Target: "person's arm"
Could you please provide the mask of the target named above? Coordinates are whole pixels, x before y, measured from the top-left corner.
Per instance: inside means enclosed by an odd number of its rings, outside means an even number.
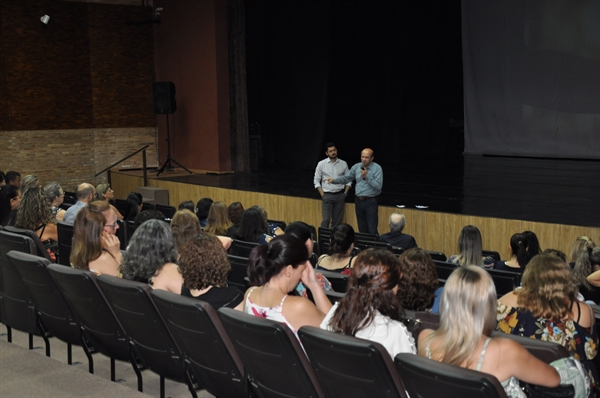
[[[320,196],[322,197],[324,193],[324,192],[321,186],[323,173],[322,170],[322,164],[323,163],[319,162],[315,170],[314,181],[313,179],[314,186],[318,191]]]
[[[120,265],[122,261],[122,254],[120,250],[120,242],[117,236],[103,232],[102,235],[102,245],[111,256],[116,261],[117,265]]]
[[[382,189],[383,181],[383,172],[381,167],[380,166],[375,168],[372,172],[368,172],[364,181],[368,184],[375,189],[380,191]]]
[[[355,178],[355,167],[359,167],[360,163],[357,163],[359,164],[353,166],[347,173],[342,176],[338,177],[334,179],[330,178],[326,179],[329,183],[338,184],[346,184],[354,180]]]
[[[594,286],[599,286],[600,288],[600,270],[594,272],[587,277],[588,282]]]
[[[57,213],[56,217],[58,221],[63,221],[66,210],[62,209],[59,209]]]
[[[551,366],[543,362],[530,354],[528,350],[515,341],[503,338],[496,338],[495,340],[500,344],[500,353],[499,358],[501,358],[500,364],[503,364],[505,369],[509,367],[509,372],[520,380],[537,385],[549,387],[555,387],[559,385],[561,381],[558,372]]]
[[[219,236],[218,234],[217,238],[218,238],[225,249],[228,250],[232,243],[232,238],[224,236]]]
[[[301,279],[305,286],[310,289],[317,308],[323,313],[323,316],[328,313],[332,306],[331,302],[328,299],[320,285],[318,280],[314,269],[309,262],[302,274]]]

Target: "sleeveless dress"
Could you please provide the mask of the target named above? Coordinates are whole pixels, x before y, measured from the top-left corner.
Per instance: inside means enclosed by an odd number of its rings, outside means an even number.
[[[254,304],[251,299],[251,295],[256,287],[252,287],[246,298],[245,307],[244,312],[248,314],[267,319],[283,323],[285,323],[296,336],[297,338],[297,330],[288,322],[283,313],[283,304],[286,299],[288,295],[284,296],[279,304],[275,307],[264,307]]]
[[[59,247],[58,242],[52,239],[48,239],[41,241],[41,237],[42,237],[45,230],[47,224],[42,224],[33,231],[36,232],[41,229],[40,234],[39,232],[38,236],[41,242],[48,253],[52,261],[56,263],[59,253]]]
[[[518,379],[513,376],[508,379],[500,383],[509,398],[526,398],[526,396],[522,389],[520,388]],[[488,337],[485,342],[479,358],[476,370],[481,371],[483,361],[488,345],[492,338]],[[430,340],[425,348],[426,354],[428,359],[431,359],[430,345]]]
[[[331,256],[326,254],[320,256],[316,264],[315,269],[318,270],[322,270],[332,272],[336,272],[341,273],[345,275],[350,275],[350,266],[352,262],[352,260],[354,256],[350,256],[350,258],[347,264],[341,268],[333,269],[326,268],[320,265],[320,264],[323,260],[327,258],[331,258]]]

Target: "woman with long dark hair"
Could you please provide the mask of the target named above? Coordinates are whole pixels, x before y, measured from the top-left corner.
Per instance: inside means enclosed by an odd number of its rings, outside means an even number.
[[[10,226],[14,225],[18,209],[22,198],[20,189],[12,184],[6,184],[0,188],[0,226]]]
[[[524,234],[516,233],[511,237],[510,242],[511,256],[510,260],[503,261],[499,261],[494,264],[494,269],[519,273],[523,273],[528,262],[528,243],[527,238]]]
[[[125,221],[134,221],[139,212],[141,211],[143,203],[143,199],[142,195],[136,192],[131,192],[128,196],[126,202]]]
[[[316,267],[317,270],[324,270],[349,274],[350,270],[354,263],[355,257],[351,254],[354,248],[355,232],[351,225],[345,224],[340,224],[333,229],[331,239],[330,238],[329,254],[324,254],[320,256],[317,262]]]
[[[244,211],[239,227],[236,232],[235,239],[263,244],[267,243],[272,237],[268,232],[269,230],[266,222],[261,211],[258,207],[254,206]]]

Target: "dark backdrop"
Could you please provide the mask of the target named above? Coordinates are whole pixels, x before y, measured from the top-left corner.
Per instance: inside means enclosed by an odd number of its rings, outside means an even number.
[[[447,157],[463,153],[463,95],[461,35],[461,8],[459,0],[417,1],[250,1],[246,2],[248,99],[252,133],[261,136],[263,166],[312,170],[318,160],[324,157],[323,143],[335,141],[342,157],[351,165],[359,160],[361,148],[368,147],[374,148],[377,163],[388,166],[399,166],[412,157]]]

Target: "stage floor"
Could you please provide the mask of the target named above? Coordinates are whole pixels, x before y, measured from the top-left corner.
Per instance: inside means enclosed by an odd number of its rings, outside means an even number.
[[[466,155],[458,158],[435,160],[428,159],[407,161],[396,167],[387,167],[383,163],[384,179],[383,191],[380,197],[380,205],[408,207],[427,206],[429,210],[449,213],[573,225],[600,227],[600,161],[492,157]],[[314,171],[272,169],[246,174],[187,174],[180,169],[161,174],[160,179],[177,182],[223,188],[309,198],[319,198],[312,184]],[[352,189],[346,201],[352,202],[354,198]],[[149,178],[154,178],[155,173],[149,171]],[[351,165],[354,159],[344,159]]]

